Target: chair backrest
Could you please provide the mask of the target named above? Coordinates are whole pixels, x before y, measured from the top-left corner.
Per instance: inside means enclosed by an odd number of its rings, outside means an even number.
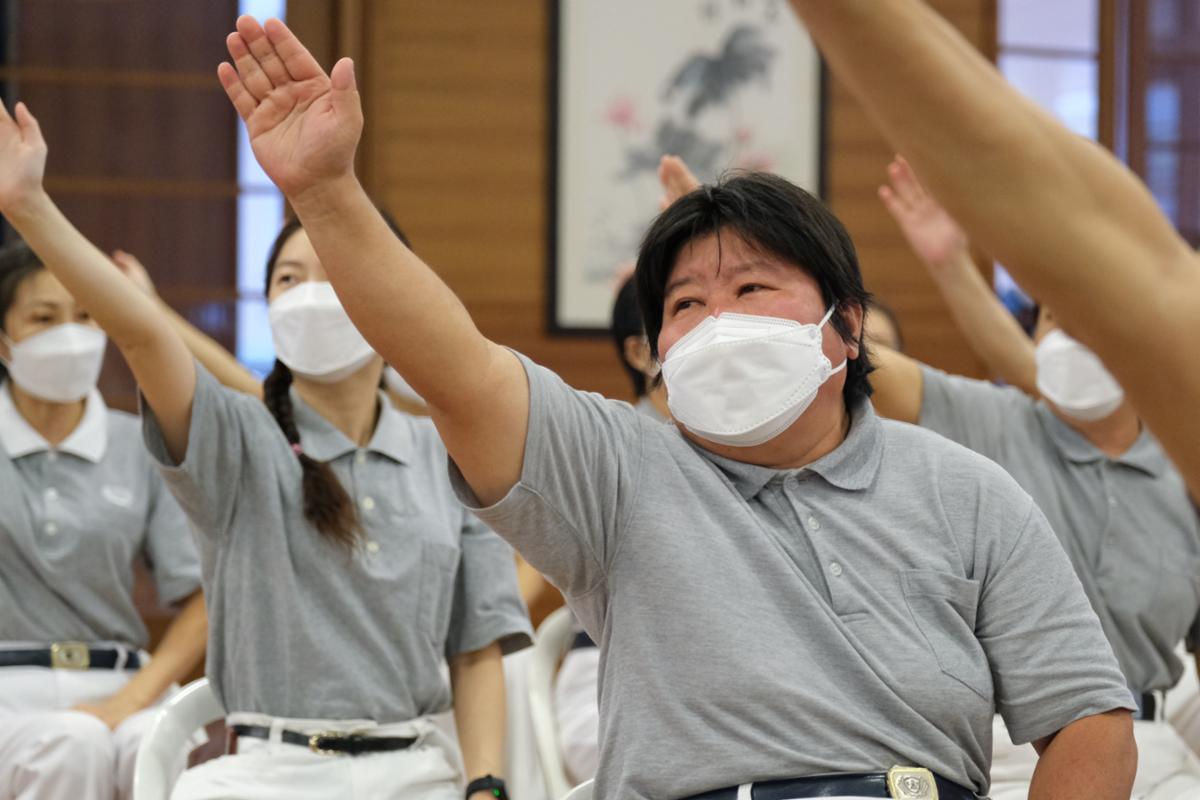
[[[225,712],[211,688],[207,678],[201,678],[186,685],[162,704],[139,746],[134,773],[133,800],[168,800],[178,771],[177,767],[186,756],[196,732],[212,722],[225,716]]]
[[[562,800],[592,800],[594,787],[594,782],[590,779],[571,790],[568,794],[563,797]]]
[[[553,689],[559,663],[571,644],[574,633],[573,618],[565,606],[550,614],[538,629],[528,668],[528,688],[534,735],[548,794],[552,798],[563,798],[572,788],[563,765],[553,699]]]

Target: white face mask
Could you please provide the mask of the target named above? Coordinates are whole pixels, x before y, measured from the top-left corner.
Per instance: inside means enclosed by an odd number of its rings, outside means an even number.
[[[375,354],[371,347],[357,330],[344,310],[330,282],[303,282],[286,291],[269,305],[268,312],[277,357],[295,373],[318,382],[331,383],[341,380],[365,366]]]
[[[728,446],[747,447],[764,443],[783,432],[807,410],[828,378],[845,367],[845,361],[834,369],[822,350],[822,329],[834,311],[831,307],[819,324],[802,324],[790,319],[728,313],[706,319],[673,345],[662,361],[662,374],[668,390],[668,404],[673,417],[696,436]]]
[[[1095,421],[1110,415],[1119,408],[1124,398],[1124,392],[1094,353],[1061,330],[1056,329],[1048,333],[1038,344],[1036,350],[1037,374],[1037,387],[1042,396],[1069,416],[1082,421]]]
[[[105,334],[97,328],[75,323],[67,323],[50,328],[14,343],[4,337],[12,355],[6,365],[13,382],[24,391],[43,400],[60,403],[71,403],[84,399],[95,386],[101,370],[107,342]]]

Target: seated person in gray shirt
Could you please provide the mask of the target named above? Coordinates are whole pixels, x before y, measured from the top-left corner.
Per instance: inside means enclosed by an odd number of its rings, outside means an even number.
[[[600,798],[931,797],[960,800],[987,793],[993,711],[999,708],[1016,737],[1042,752],[1033,797],[1128,799],[1135,766],[1130,693],[1063,549],[1033,501],[994,463],[927,431],[877,418],[869,400],[869,359],[860,339],[865,293],[852,244],[842,226],[818,200],[782,179],[751,173],[693,192],[670,206],[647,231],[636,273],[648,341],[662,363],[676,427],[650,421],[628,405],[571,389],[551,373],[485,338],[446,284],[391,234],[352,173],[362,119],[351,63],[343,58],[328,77],[282,22],[242,18],[218,76],[248,128],[257,159],[293,204],[357,327],[427,402],[453,462],[460,491],[488,522],[563,590],[585,627],[601,646],[601,755],[595,789]]]
[[[0,364],[0,451],[0,800],[22,797],[104,800],[130,796],[137,748],[161,698],[194,670],[205,652],[205,611],[200,589],[200,562],[184,516],[142,446],[137,418],[108,408],[96,386],[106,348],[106,337],[77,300],[45,267],[25,243],[17,241],[0,250]],[[150,566],[160,604],[181,608],[150,660],[145,657],[149,635],[134,600],[136,560]]]
[[[1032,342],[1002,306],[973,263],[966,234],[923,188],[906,162],[898,159],[889,170],[890,184],[881,190],[882,198],[941,291],[974,349],[1009,387],[945,374],[886,348],[876,348],[875,401],[882,414],[925,426],[990,458],[1006,469],[1043,509],[1069,555],[1139,704],[1134,728],[1140,755],[1134,796],[1147,799],[1200,798],[1200,763],[1164,718],[1163,694],[1178,682],[1184,669],[1176,653],[1181,641],[1200,632],[1200,524],[1183,481],[1098,358],[1060,329],[1051,313],[1043,306]],[[996,722],[992,800],[1024,797],[1036,763],[1032,750],[1010,746],[1000,718]]]
[[[321,262],[298,223],[285,226],[271,252],[265,285],[278,361],[264,386],[264,401],[221,386],[192,357],[164,314],[74,228],[49,199],[41,182],[46,147],[28,110],[19,106],[20,127],[0,111],[0,208],[68,289],[76,294],[123,352],[144,395],[146,443],[191,522],[199,549],[210,622],[207,676],[227,712],[237,751],[186,772],[173,792],[176,800],[230,797],[230,792],[316,800],[358,794],[375,798],[455,799],[502,793],[504,694],[501,651],[529,643],[529,626],[516,590],[513,551],[455,500],[445,473],[447,456],[431,423],[395,412],[379,392],[383,361],[352,327],[325,277]],[[467,775],[463,776],[456,748],[432,717],[450,709],[452,702]]]

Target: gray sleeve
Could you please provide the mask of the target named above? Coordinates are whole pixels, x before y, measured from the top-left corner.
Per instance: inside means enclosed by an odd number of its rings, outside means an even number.
[[[1027,496],[1023,508],[1011,508],[1008,519],[1023,519],[1006,558],[1001,551],[1008,548],[1003,537],[994,537],[990,546],[996,553],[984,576],[976,625],[976,634],[989,659],[994,682],[996,709],[1004,718],[1014,744],[1029,743],[1049,735],[1082,718],[1120,708],[1135,709],[1133,699],[1112,650],[1063,549],[1042,513]]]
[[[483,509],[455,465],[450,463],[451,480],[459,499],[516,548],[529,563],[569,596],[581,596],[601,586],[618,545],[617,535],[641,483],[643,425],[650,425],[631,406],[573,389],[552,372],[519,355],[529,383],[530,409],[521,479],[500,502]]]
[[[150,455],[156,462],[167,486],[200,534],[208,536],[222,535],[227,532],[237,500],[246,454],[244,431],[248,415],[244,407],[246,403],[262,403],[221,386],[203,366],[196,362],[196,384],[189,428],[188,448],[183,461],[177,465],[169,454],[158,422],[151,408],[142,400],[143,437]]]
[[[151,475],[152,495],[143,555],[153,575],[160,602],[166,605],[174,605],[200,589],[201,573],[198,553],[183,511],[167,489],[157,472]]]
[[[988,382],[948,374],[928,366],[923,366],[923,394],[919,425],[992,459],[998,460],[1004,438],[1017,422],[1034,407],[1034,401],[1018,390],[1010,387],[1000,387]]]
[[[532,630],[526,609],[518,588],[514,554],[511,547],[469,512],[464,512],[461,562],[455,585],[451,619],[446,648],[447,658],[457,654],[479,650],[498,641],[505,655],[532,645]]]

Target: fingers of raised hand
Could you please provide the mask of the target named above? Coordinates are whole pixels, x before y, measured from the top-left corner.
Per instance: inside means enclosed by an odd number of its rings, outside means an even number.
[[[263,28],[268,40],[287,72],[293,80],[300,81],[322,76],[324,72],[316,60],[300,41],[281,20],[272,18],[267,20]]]
[[[218,65],[218,77],[231,102],[242,119],[246,121],[258,106],[258,101],[245,86],[236,69],[226,61]]]
[[[261,25],[252,17],[243,14],[237,21],[237,31],[262,70],[271,85],[277,87],[292,80],[281,58]]]
[[[274,85],[250,49],[246,41],[240,32],[233,32],[227,38],[227,48],[243,85],[255,100],[261,102],[274,87]]]

